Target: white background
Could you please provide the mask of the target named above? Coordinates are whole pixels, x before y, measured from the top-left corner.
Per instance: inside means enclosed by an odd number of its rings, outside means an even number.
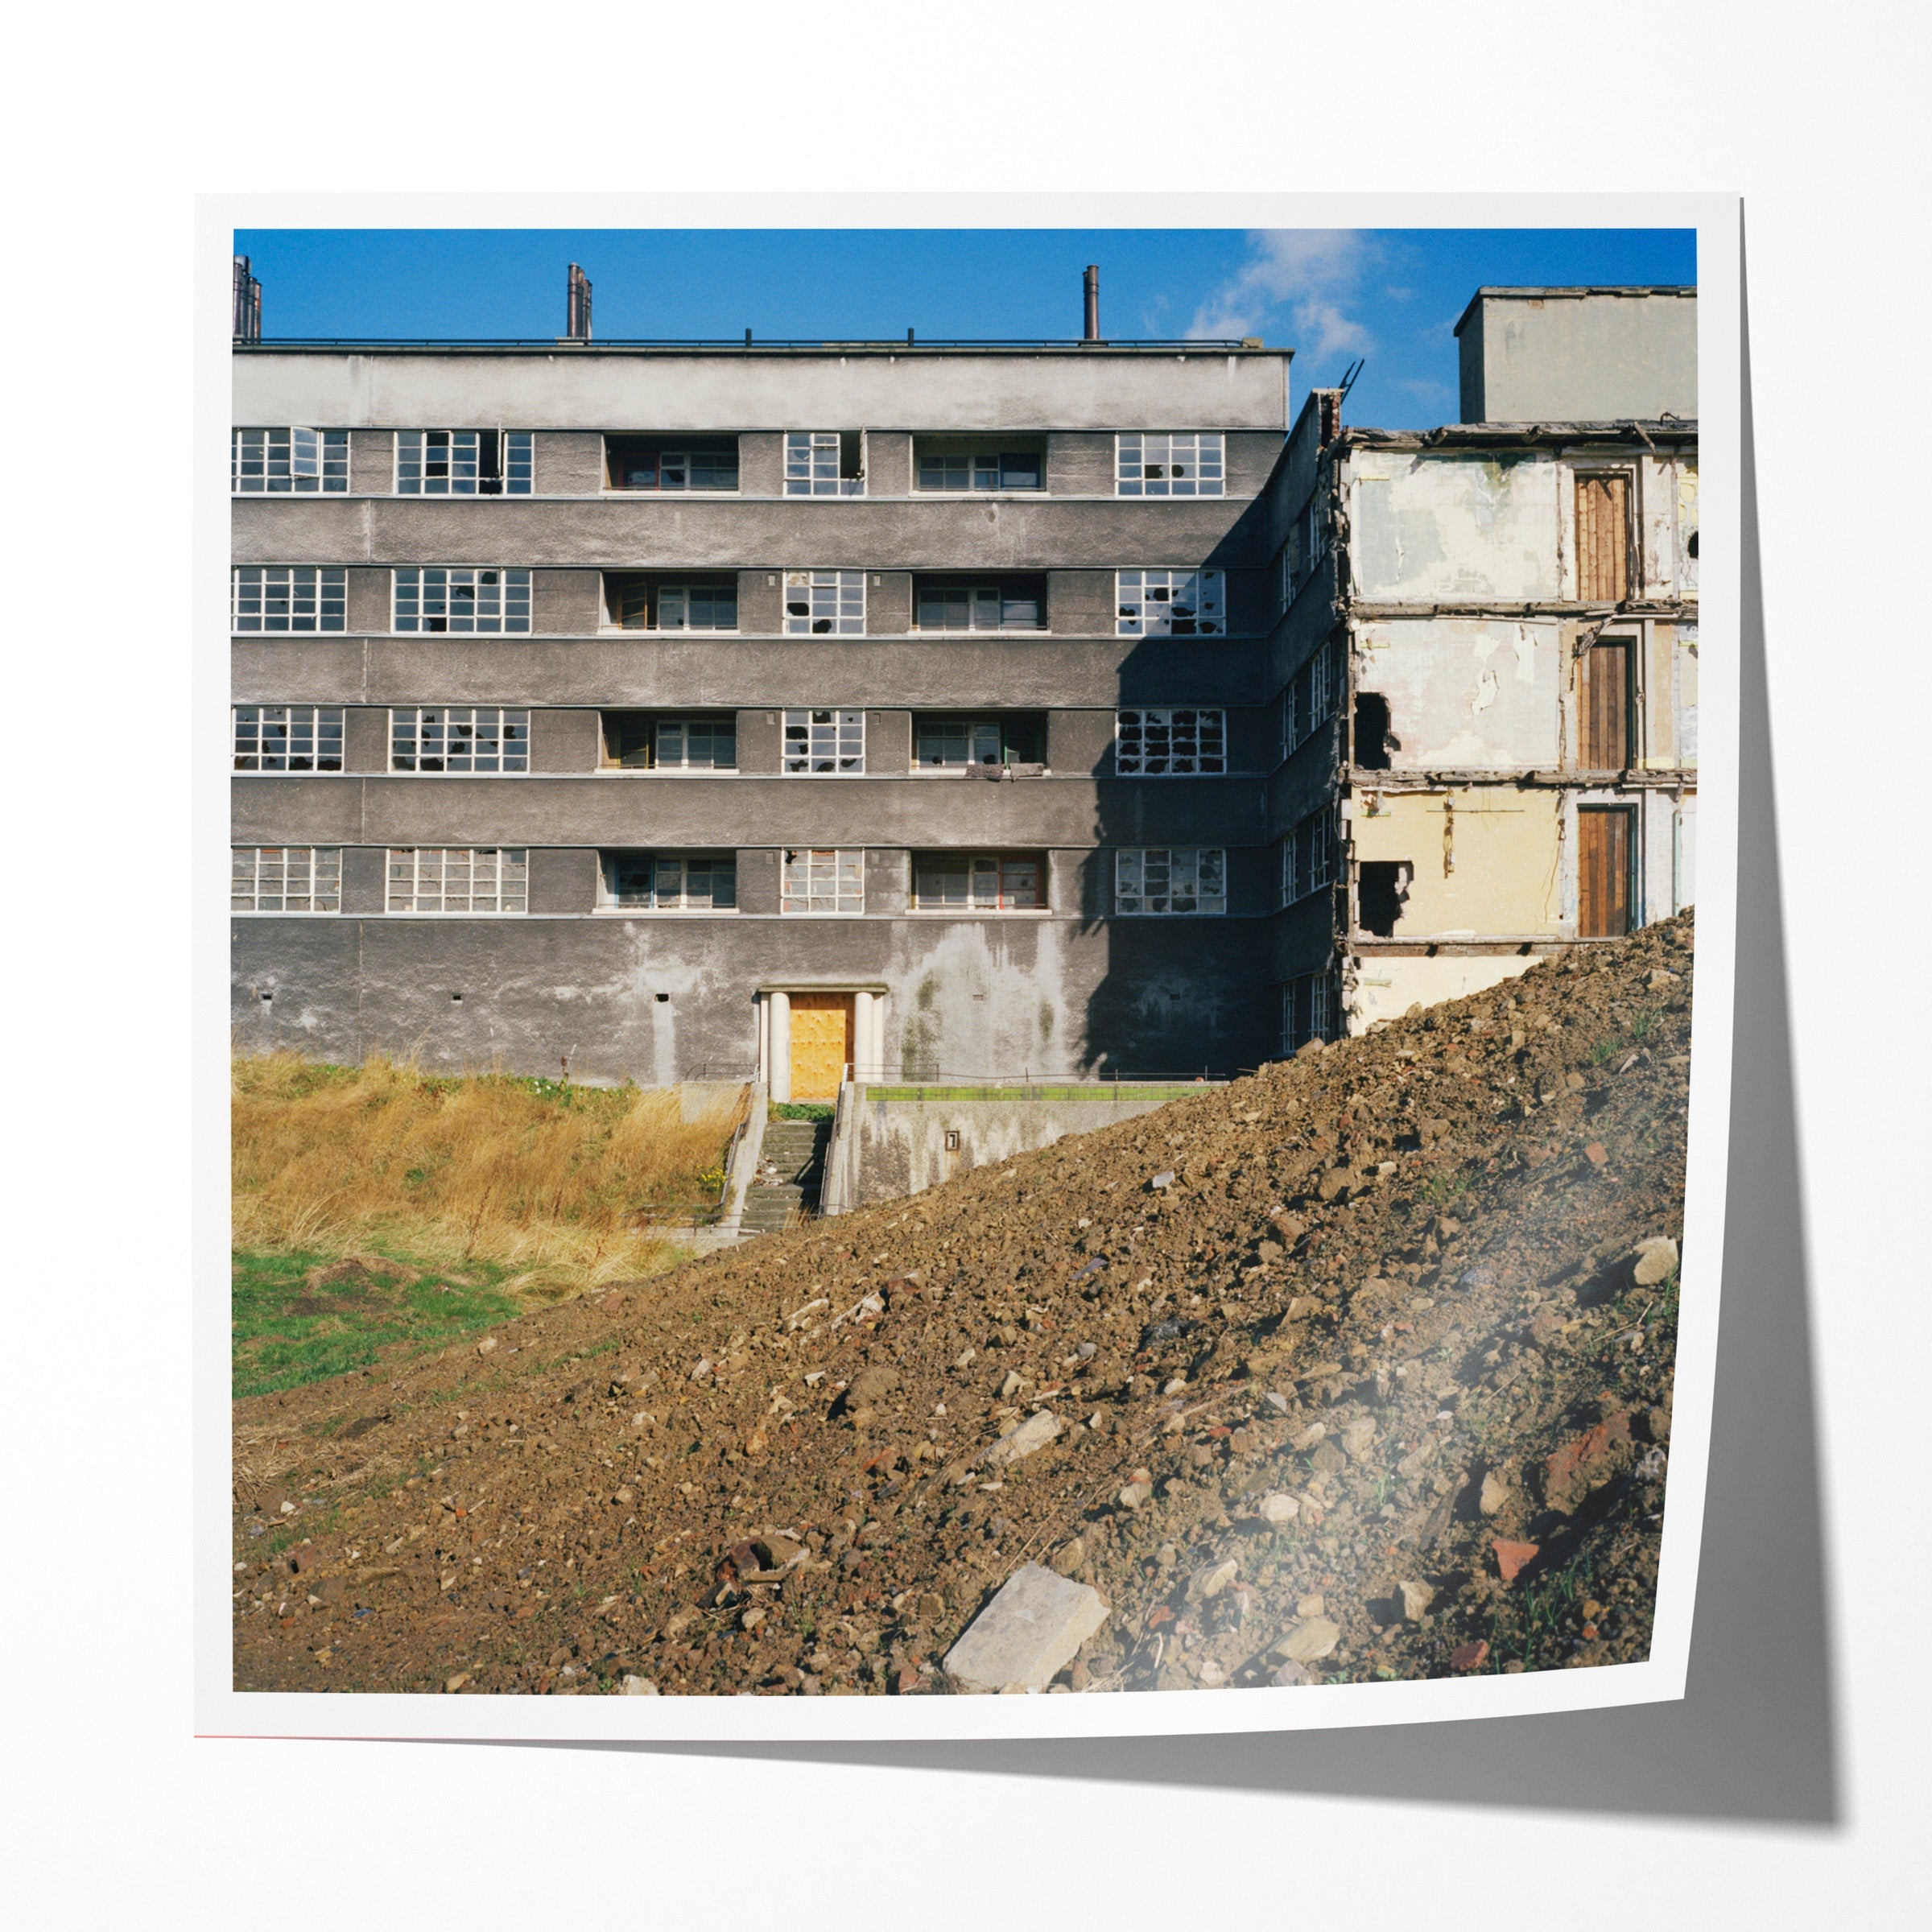
[[[43,14],[12,39],[10,546],[10,1133],[8,1681],[15,1916],[60,1926],[352,1917],[372,1926],[617,1916],[976,1924],[1046,1915],[1124,1922],[1893,1926],[1924,1912],[1926,1259],[1917,1233],[1926,1180],[1925,619],[1906,583],[1922,554],[1925,407],[1920,16],[1902,7],[1842,8],[1795,32],[1762,7],[1359,7],[980,5],[968,19],[896,6],[436,10],[393,4]],[[1710,1534],[1688,1701],[1660,1714],[1609,1712],[1328,1738],[796,1752],[195,1741],[189,1713],[187,761],[188,332],[194,192],[805,188],[823,190],[1738,190],[1743,196],[1774,800],[1748,794],[1744,890],[1782,923],[1740,914],[1740,1057],[1755,1174],[1735,1174],[1711,1497],[1744,1499]],[[1802,1134],[1798,1195],[1784,1120]]]

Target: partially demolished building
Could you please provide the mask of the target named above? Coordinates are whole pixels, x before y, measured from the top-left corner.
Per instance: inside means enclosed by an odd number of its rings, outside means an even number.
[[[829,1098],[842,1082],[1218,1075],[1521,969],[1538,951],[1617,932],[1688,901],[1695,844],[1696,482],[1692,291],[1481,291],[1462,326],[1465,423],[1418,436],[1343,428],[1337,391],[1315,391],[1288,436],[1288,352],[1240,343],[977,345],[593,343],[588,283],[573,274],[568,336],[531,344],[266,342],[237,282],[232,572],[234,1007],[237,1044],[353,1061],[381,1048],[425,1062],[615,1080],[764,1080],[774,1098]]]
[[[1698,529],[1695,291],[1688,288],[1482,289],[1459,322],[1463,422],[1419,435],[1342,427],[1339,391],[1315,390],[1302,409],[1266,497],[1284,616],[1269,644],[1285,758],[1271,784],[1270,832],[1281,845],[1282,905],[1275,957],[1288,1046],[1477,990],[1521,971],[1538,954],[1624,934],[1691,902],[1695,854]]]

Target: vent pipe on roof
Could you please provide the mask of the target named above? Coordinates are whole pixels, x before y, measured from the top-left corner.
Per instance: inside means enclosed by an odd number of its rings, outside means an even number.
[[[1084,341],[1097,341],[1100,338],[1099,318],[1099,269],[1097,265],[1089,265],[1085,268],[1084,279]]]
[[[236,341],[258,344],[261,336],[261,284],[251,274],[250,258],[238,255],[233,258],[233,336]]]
[[[592,283],[578,264],[572,262],[568,266],[567,308],[567,338],[572,341],[589,342],[592,336]]]

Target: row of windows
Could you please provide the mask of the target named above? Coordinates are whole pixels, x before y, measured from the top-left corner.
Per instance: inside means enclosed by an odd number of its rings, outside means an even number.
[[[394,432],[394,489],[398,495],[529,495],[533,485],[533,432],[492,428],[401,430]],[[349,441],[346,430],[292,426],[234,428],[231,441],[231,488],[235,493],[342,493],[349,489]],[[605,436],[603,478],[611,490],[730,493],[740,489],[737,438]],[[1138,497],[1219,497],[1225,493],[1224,436],[1220,432],[1127,433],[1115,436],[1115,493]],[[915,438],[914,471],[919,491],[943,493],[1041,491],[1045,485],[1045,440],[1013,438],[1030,447],[1005,448],[964,437]],[[784,434],[783,489],[794,497],[848,497],[865,494],[866,438],[863,431],[791,431]]]
[[[528,849],[524,848],[388,848],[384,908],[390,913],[510,914],[528,910]],[[601,858],[598,904],[613,911],[717,912],[737,909],[735,854],[607,852]],[[950,912],[1030,912],[1046,910],[1044,862],[1038,853],[949,852],[914,855],[910,910]],[[1216,914],[1226,911],[1225,852],[1217,848],[1118,848],[1115,852],[1115,911],[1129,916]],[[338,847],[249,847],[232,850],[231,910],[259,913],[339,913],[341,909],[342,849]],[[780,906],[782,913],[857,915],[865,912],[865,849],[798,848],[782,852]]]
[[[530,771],[530,712],[526,708],[489,706],[419,706],[390,708],[388,770],[396,773],[506,775]],[[233,709],[232,769],[246,773],[342,773],[344,770],[344,707],[320,705],[246,705]],[[1224,711],[1191,708],[1137,708],[1116,713],[1116,773],[1145,777],[1224,775],[1228,770]],[[605,766],[621,770],[733,771],[737,768],[735,714],[654,717],[616,713],[605,724]],[[865,772],[865,714],[863,709],[798,708],[782,710],[781,770],[787,775],[863,775]],[[1021,724],[998,719],[941,718],[920,720],[914,731],[914,769],[941,770],[1013,762],[1013,753],[1037,750]]]
[[[1340,848],[1338,809],[1332,803],[1302,820],[1282,840],[1282,902],[1288,906],[1333,883],[1337,877]]]
[[[510,568],[421,567],[391,571],[390,628],[401,634],[527,634],[532,630],[531,571]],[[341,632],[346,629],[347,568],[258,564],[233,568],[231,581],[231,627],[234,633]],[[1116,634],[1150,637],[1224,636],[1227,634],[1225,577],[1221,571],[1142,568],[1116,572]],[[985,581],[929,578],[915,579],[914,623],[920,631],[962,634],[1046,629],[1044,586],[1036,576]],[[738,586],[733,576],[682,582],[607,572],[605,606],[616,628],[734,633],[739,626]],[[866,629],[865,571],[796,570],[784,573],[782,627],[786,635],[861,635]]]
[[[1340,641],[1332,639],[1319,648],[1287,686],[1284,693],[1283,753],[1291,753],[1334,716],[1341,696],[1344,673]]]

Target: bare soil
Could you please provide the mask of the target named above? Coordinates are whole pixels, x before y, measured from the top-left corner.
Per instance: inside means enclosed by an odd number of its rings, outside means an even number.
[[[1638,1244],[1681,1238],[1694,928],[1688,913],[1620,943],[1540,963],[1515,981],[896,1203],[825,1221],[512,1321],[444,1352],[235,1404],[235,1681],[238,1689],[548,1693],[943,1695],[948,1645],[1018,1567],[1042,1561],[1099,1590],[1112,1615],[1055,1688],[1102,1692],[1592,1666],[1647,1654],[1666,1484],[1677,1321],[1675,1252]],[[1002,1435],[1043,1413],[1063,1425],[1047,1446],[1004,1466],[980,1460]]]

